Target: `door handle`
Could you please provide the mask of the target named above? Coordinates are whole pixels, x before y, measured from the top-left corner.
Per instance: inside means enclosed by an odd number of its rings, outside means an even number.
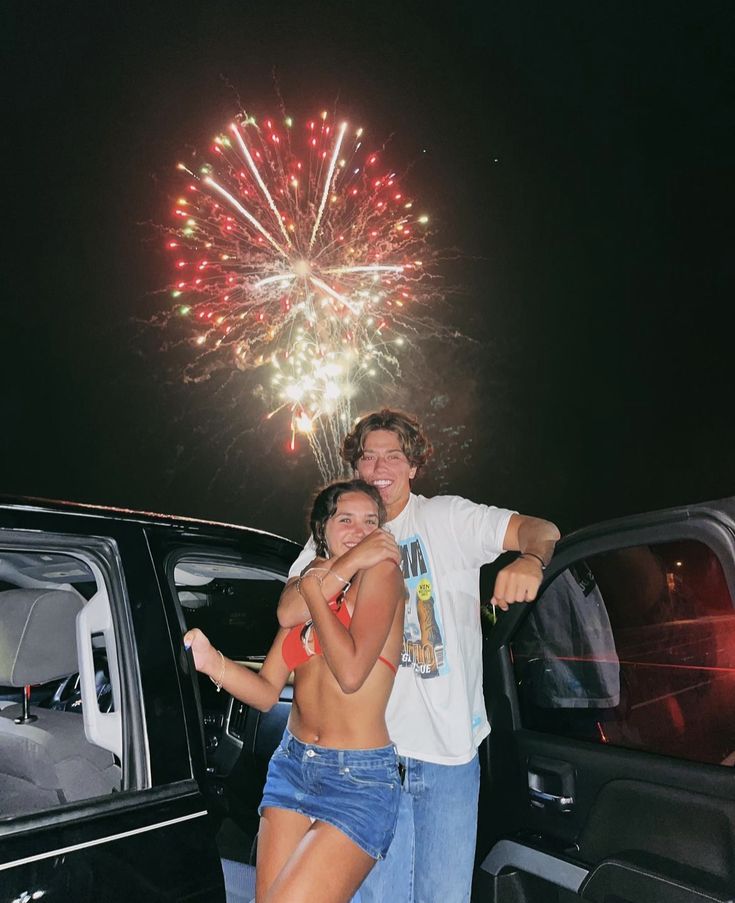
[[[537,756],[533,756],[528,759],[527,768],[527,780],[530,805],[535,807],[552,810],[561,813],[567,813],[572,810],[575,802],[574,783],[574,769],[568,762]]]
[[[529,787],[529,798],[532,805],[541,808],[551,807],[560,812],[570,812],[574,804],[574,797],[553,794]]]

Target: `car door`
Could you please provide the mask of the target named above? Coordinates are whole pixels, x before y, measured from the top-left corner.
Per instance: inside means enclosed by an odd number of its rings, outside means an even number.
[[[179,643],[186,630],[198,627],[225,656],[258,670],[278,630],[276,608],[290,566],[300,548],[286,539],[257,531],[213,525],[187,526],[150,529],[148,539],[158,578],[165,595],[169,621]],[[284,687],[281,702],[265,715],[219,690],[211,680],[195,673],[191,652],[182,659],[182,688],[185,698],[196,699],[196,704],[184,709],[191,733],[206,759],[206,771],[202,788],[217,830],[216,838],[227,888],[249,900],[254,894],[255,845],[259,823],[258,813],[268,762],[282,735],[290,709],[291,686]]]
[[[211,820],[200,789],[204,767],[203,756],[189,744],[178,675],[181,664],[171,636],[142,525],[123,518],[18,506],[0,506],[0,668],[5,676],[0,711],[0,899],[7,902],[40,899],[123,902],[137,899],[176,901],[225,901],[225,888]],[[24,695],[29,699],[28,718],[21,714]],[[20,675],[17,662],[26,662]]]
[[[474,900],[496,903],[570,903],[581,899],[601,903],[696,903],[735,899],[735,500],[730,499],[629,518],[581,530],[560,542],[536,603],[513,606],[488,633],[485,640],[485,684],[492,734],[482,752],[483,781]]]

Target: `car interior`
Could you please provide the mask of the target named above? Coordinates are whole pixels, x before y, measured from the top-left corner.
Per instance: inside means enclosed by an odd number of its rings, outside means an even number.
[[[0,809],[3,819],[111,793],[122,789],[122,756],[119,678],[109,599],[103,576],[97,562],[80,554],[33,548],[0,550]]]

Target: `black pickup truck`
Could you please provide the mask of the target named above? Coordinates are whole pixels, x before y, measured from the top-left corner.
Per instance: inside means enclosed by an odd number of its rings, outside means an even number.
[[[200,626],[226,654],[257,670],[276,630],[275,605],[298,547],[288,540],[252,529],[151,514],[54,502],[0,499],[0,903],[117,901],[249,901],[253,895],[257,812],[267,764],[289,714],[290,687],[267,715],[252,711],[197,674],[180,638],[189,627]],[[485,688],[492,733],[481,749],[482,780],[474,900],[490,903],[645,903],[696,903],[735,900],[735,505],[726,500],[625,519],[577,532],[560,543],[537,603],[498,616],[483,610]]]

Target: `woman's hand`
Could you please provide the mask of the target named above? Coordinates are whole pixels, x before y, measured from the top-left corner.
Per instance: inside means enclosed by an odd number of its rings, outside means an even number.
[[[401,561],[401,551],[395,539],[391,533],[383,528],[378,528],[362,538],[357,544],[342,555],[337,560],[340,574],[343,569],[350,573],[344,573],[345,578],[352,578],[358,570],[366,570],[384,560],[391,561],[400,567]]]
[[[197,671],[209,675],[215,674],[217,668],[221,667],[219,655],[206,636],[199,628],[193,628],[185,634],[183,640],[185,647],[191,649]]]

